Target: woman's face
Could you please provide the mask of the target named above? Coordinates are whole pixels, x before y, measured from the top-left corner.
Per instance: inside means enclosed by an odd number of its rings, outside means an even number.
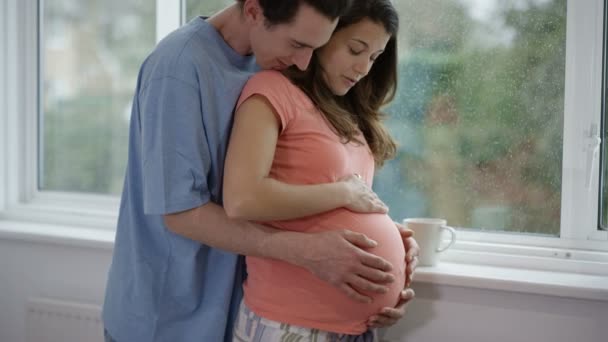
[[[368,19],[363,19],[357,23],[343,28],[339,31],[335,32],[327,44],[317,50],[317,54],[323,75],[325,81],[333,93],[338,96],[343,96],[360,80],[368,74],[374,62],[384,50],[390,38],[390,36],[381,24],[373,22]]]

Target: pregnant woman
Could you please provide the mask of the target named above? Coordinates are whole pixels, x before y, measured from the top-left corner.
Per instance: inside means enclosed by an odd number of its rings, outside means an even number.
[[[327,44],[313,53],[310,67],[306,70],[264,71],[253,76],[245,86],[238,104],[226,161],[224,179],[224,205],[228,215],[237,218],[258,221],[270,226],[292,231],[311,232],[345,229],[364,234],[377,242],[377,246],[368,251],[391,263],[394,281],[388,284],[384,293],[364,293],[373,300],[367,303],[356,302],[339,290],[302,268],[280,261],[247,256],[248,277],[244,285],[245,296],[235,328],[234,341],[281,341],[289,336],[286,340],[345,341],[375,341],[375,332],[368,330],[367,319],[384,308],[396,306],[405,283],[405,253],[402,239],[386,208],[371,189],[375,166],[380,166],[395,155],[395,143],[382,124],[380,108],[392,99],[396,90],[398,16],[390,0],[355,0],[349,12],[339,20],[336,30]],[[294,42],[295,49],[303,42]]]

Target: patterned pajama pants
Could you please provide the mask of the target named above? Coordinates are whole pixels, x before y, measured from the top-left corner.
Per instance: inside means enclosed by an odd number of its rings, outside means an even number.
[[[248,308],[242,300],[240,307],[238,317],[234,327],[233,342],[378,342],[375,330],[369,330],[361,335],[351,335],[335,333],[309,328],[295,326],[266,319],[257,315]]]

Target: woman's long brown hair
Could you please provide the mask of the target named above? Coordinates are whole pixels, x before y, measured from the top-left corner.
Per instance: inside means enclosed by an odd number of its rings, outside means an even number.
[[[397,12],[389,0],[355,0],[346,14],[340,17],[336,32],[365,19],[381,24],[391,36],[382,54],[377,58],[367,76],[362,79],[344,96],[335,96],[325,82],[322,73],[322,69],[315,53],[312,57],[309,69],[302,71],[293,67],[286,70],[285,74],[301,89],[309,96],[333,127],[344,143],[353,142],[363,143],[357,137],[360,129],[370,148],[377,166],[382,166],[385,161],[394,158],[396,151],[396,143],[382,122],[385,115],[380,109],[394,98],[397,86],[397,35],[399,23]]]

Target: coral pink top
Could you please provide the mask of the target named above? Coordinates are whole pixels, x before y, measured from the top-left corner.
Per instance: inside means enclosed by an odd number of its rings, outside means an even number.
[[[366,322],[369,317],[378,313],[382,307],[392,307],[396,305],[405,280],[405,253],[402,240],[395,225],[389,216],[384,214],[360,214],[341,208],[321,214],[293,220],[265,222],[269,226],[292,231],[313,232],[342,229],[347,229],[364,234],[378,242],[378,246],[368,251],[384,258],[392,264],[396,281],[389,285],[389,291],[385,294],[371,294],[373,301],[370,305],[355,302],[340,291],[304,269],[281,261],[252,257],[247,257],[248,277],[244,285],[245,301],[252,311],[265,318],[290,324],[346,334],[360,334],[367,330]],[[252,95],[257,94],[264,96],[275,109],[281,124],[281,129],[270,174],[272,178],[291,184],[315,184],[333,182],[344,176],[358,172],[370,187],[374,171],[374,160],[368,146],[354,143],[343,144],[330,125],[305,94],[278,71],[262,71],[251,78],[246,85],[237,106]]]

